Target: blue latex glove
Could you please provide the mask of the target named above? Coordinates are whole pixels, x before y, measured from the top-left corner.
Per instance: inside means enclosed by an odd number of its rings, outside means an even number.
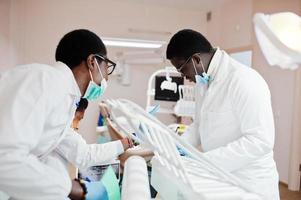
[[[152,108],[152,109],[148,111],[148,113],[154,116],[159,110],[160,108],[160,104],[157,104],[157,105]]]
[[[190,157],[186,151],[181,148],[177,146],[176,146],[178,151],[180,154],[180,156],[183,156]]]
[[[87,190],[86,200],[108,200],[108,195],[105,187],[101,181],[91,182],[89,182],[85,181],[85,183]]]
[[[106,170],[100,181],[95,181],[91,182],[89,181],[85,181],[85,183],[87,190],[86,199],[89,200],[120,200],[120,189],[119,184],[114,171],[112,167],[110,165]]]

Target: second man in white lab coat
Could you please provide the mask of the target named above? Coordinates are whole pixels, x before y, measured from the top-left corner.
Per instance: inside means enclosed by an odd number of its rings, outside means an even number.
[[[279,200],[278,181],[278,174],[273,157],[274,137],[274,124],[271,103],[271,96],[268,86],[262,77],[254,70],[240,63],[233,59],[225,52],[217,48],[213,48],[208,40],[201,34],[195,31],[186,29],[188,30],[181,30],[172,37],[167,48],[167,57],[183,76],[196,83],[196,112],[194,122],[183,135],[183,138],[195,146],[200,148],[213,163],[234,175],[246,185],[247,185],[250,191],[258,194],[265,200]]]

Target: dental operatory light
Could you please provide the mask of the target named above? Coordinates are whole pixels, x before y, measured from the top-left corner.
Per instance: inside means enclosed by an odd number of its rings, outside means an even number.
[[[117,38],[103,38],[103,41],[105,45],[110,46],[124,47],[141,48],[147,48],[154,49],[162,47],[163,43],[164,44],[166,43],[164,41],[160,41],[142,40],[131,39]]]
[[[300,16],[290,12],[282,12],[268,15],[261,13],[255,13],[253,20],[255,27],[255,33],[261,49],[266,59],[270,65],[274,66],[276,65],[284,69],[288,69],[295,70],[301,62],[301,20]]]

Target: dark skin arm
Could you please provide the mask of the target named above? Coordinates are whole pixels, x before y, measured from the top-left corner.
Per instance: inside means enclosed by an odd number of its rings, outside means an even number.
[[[80,183],[74,180],[72,180],[72,188],[70,193],[68,197],[72,200],[79,200],[83,199],[84,196],[84,192],[82,186],[79,184]]]

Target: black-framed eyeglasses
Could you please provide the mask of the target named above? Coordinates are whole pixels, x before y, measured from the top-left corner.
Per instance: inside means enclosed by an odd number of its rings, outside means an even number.
[[[191,55],[183,64],[182,63],[178,69],[177,67],[177,71],[182,73],[183,68],[185,67],[192,57]]]
[[[107,66],[107,73],[108,75],[112,74],[115,69],[116,65],[116,63],[115,63],[106,57],[98,54],[94,54],[95,56],[105,62],[106,62]]]

